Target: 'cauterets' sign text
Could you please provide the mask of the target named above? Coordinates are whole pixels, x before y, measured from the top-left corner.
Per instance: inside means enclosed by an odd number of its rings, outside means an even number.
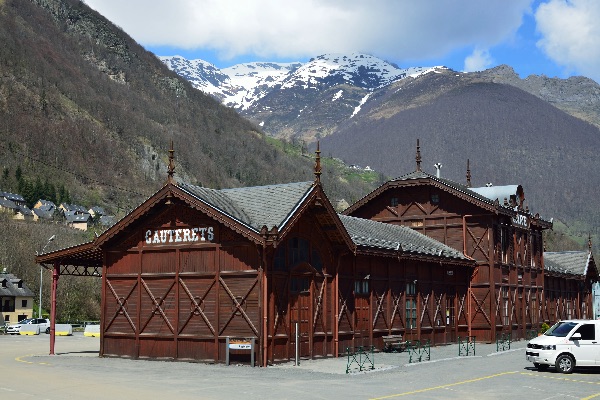
[[[214,232],[213,227],[204,227],[202,228],[187,228],[171,229],[147,230],[145,234],[145,242],[148,244],[155,244],[178,243],[188,242],[209,241],[213,241],[214,237]]]

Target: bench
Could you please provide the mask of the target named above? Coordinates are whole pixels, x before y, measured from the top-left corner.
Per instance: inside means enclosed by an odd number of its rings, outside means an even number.
[[[407,342],[403,340],[403,335],[389,335],[387,336],[382,336],[382,337],[384,343],[383,352],[401,352],[407,349]]]

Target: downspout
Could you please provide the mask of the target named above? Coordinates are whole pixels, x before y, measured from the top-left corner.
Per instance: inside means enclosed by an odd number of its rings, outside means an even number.
[[[50,333],[50,351],[49,355],[55,355],[55,331],[56,319],[56,303],[57,295],[56,297],[57,287],[57,283],[59,278],[60,272],[60,261],[55,261],[54,266],[52,278],[51,295],[51,310]]]
[[[263,267],[261,272],[262,276],[261,283],[262,284],[263,302],[262,312],[263,316],[262,331],[263,338],[262,343],[262,366],[267,367],[268,357],[267,351],[268,347],[268,333],[267,329],[268,309],[267,281],[267,276],[266,272],[267,268],[266,255],[266,243],[263,244],[262,259]]]

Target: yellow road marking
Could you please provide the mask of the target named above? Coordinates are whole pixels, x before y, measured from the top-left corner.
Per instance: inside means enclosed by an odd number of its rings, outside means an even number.
[[[15,362],[16,361],[29,364],[34,364],[36,363],[32,361],[28,361],[24,360],[24,358],[33,357],[37,355],[35,354],[30,354],[21,356],[15,358]],[[47,365],[51,365],[50,363],[44,362],[39,362],[36,364]]]
[[[587,381],[574,379],[563,377],[556,377],[548,375],[544,375],[532,373],[529,373],[521,372],[522,375],[525,375],[532,376],[540,378],[558,380],[571,382],[578,383],[583,383],[596,385],[600,385],[600,381]]]
[[[595,398],[600,396],[600,393],[596,393],[596,394],[580,399],[581,400],[587,400]]]
[[[456,386],[469,383],[480,381],[493,378],[510,374],[518,373],[518,371],[511,371],[473,379],[444,385],[428,388],[407,392],[385,396],[371,399],[372,400],[378,400],[391,398],[398,397],[420,393]]]

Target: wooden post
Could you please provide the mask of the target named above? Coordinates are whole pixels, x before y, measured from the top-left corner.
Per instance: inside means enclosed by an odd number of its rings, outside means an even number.
[[[50,355],[55,355],[55,336],[56,314],[56,301],[57,283],[59,278],[60,272],[60,261],[55,261],[52,278],[51,295],[51,310],[50,333]]]

